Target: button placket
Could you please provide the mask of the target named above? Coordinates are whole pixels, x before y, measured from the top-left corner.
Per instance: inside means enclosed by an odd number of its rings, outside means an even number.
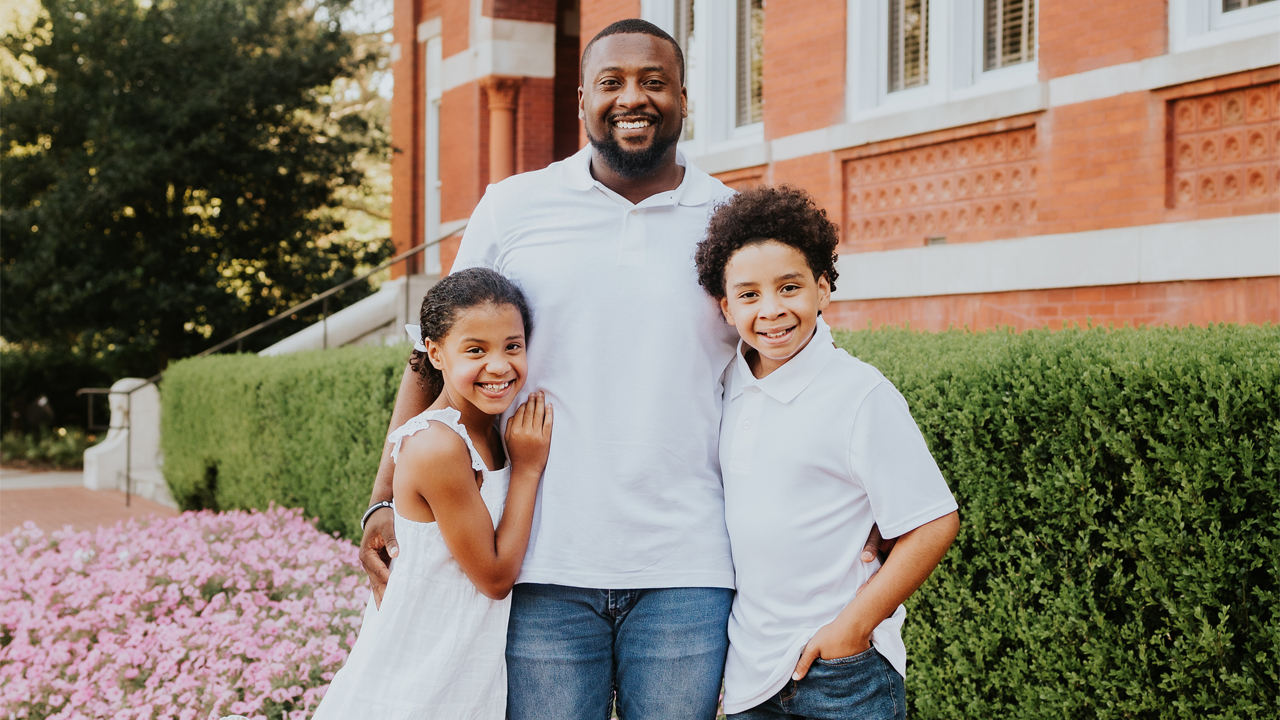
[[[638,265],[643,263],[645,255],[647,224],[645,214],[640,208],[633,208],[623,214],[618,265]]]
[[[758,430],[763,400],[762,394],[757,386],[749,386],[744,389],[743,408],[738,420],[738,427],[735,432],[731,453],[732,462],[741,469],[748,469],[751,463]]]

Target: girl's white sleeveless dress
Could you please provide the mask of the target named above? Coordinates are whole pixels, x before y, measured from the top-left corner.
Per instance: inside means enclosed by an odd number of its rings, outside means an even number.
[[[505,715],[507,683],[505,653],[510,597],[495,602],[478,591],[451,555],[436,524],[411,521],[396,513],[394,521],[399,549],[380,609],[370,596],[357,642],[342,669],[336,674],[312,720],[349,720],[357,718],[384,720],[501,720]],[[480,492],[496,527],[504,507],[511,467],[496,471],[487,470],[470,439],[455,408],[422,412],[388,436],[396,460],[403,439],[437,421],[461,435],[470,453],[473,468],[484,475]]]

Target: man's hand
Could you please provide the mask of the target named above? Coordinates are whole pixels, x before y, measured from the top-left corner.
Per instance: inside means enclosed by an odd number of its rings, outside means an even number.
[[[864,652],[871,647],[870,633],[863,633],[846,626],[839,616],[835,621],[820,628],[806,645],[797,663],[792,679],[798,681],[803,679],[816,659],[820,657],[827,660],[850,657]]]
[[[869,563],[879,557],[882,563],[887,559],[894,546],[896,545],[897,538],[887,540],[882,538],[877,524],[872,526],[868,539],[864,546],[861,556],[862,562]]]
[[[366,524],[362,538],[359,555],[362,564],[370,579],[376,605],[380,608],[380,604],[390,575],[389,561],[399,555],[398,545],[395,538],[394,523],[394,512],[389,508],[382,508],[374,512]]]

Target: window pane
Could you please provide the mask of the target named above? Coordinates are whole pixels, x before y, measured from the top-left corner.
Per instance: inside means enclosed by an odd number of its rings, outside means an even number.
[[[1273,0],[1223,0],[1223,12],[1228,12],[1265,3],[1275,1]]]
[[[1035,0],[986,0],[984,12],[985,41],[984,45],[985,69],[990,70],[1030,61],[1035,59]]]
[[[928,80],[928,24],[927,20],[928,0],[889,0],[889,84],[889,91],[893,92],[926,84]]]
[[[762,121],[763,81],[764,0],[738,0],[738,20],[737,125],[742,126]]]

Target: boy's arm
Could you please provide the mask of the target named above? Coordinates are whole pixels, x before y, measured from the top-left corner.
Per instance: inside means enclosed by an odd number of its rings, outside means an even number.
[[[390,574],[389,562],[399,554],[394,532],[394,514],[387,508],[381,508],[369,517],[364,529],[360,545],[359,557],[370,579],[375,598],[379,604]],[[428,408],[435,398],[427,398],[418,381],[418,375],[408,364],[402,377],[389,427],[388,434]],[[392,499],[392,484],[395,465],[391,458],[391,444],[384,443],[383,453],[375,479],[369,506]]]
[[[866,651],[870,646],[870,637],[875,628],[892,614],[924,581],[938,564],[957,535],[959,527],[958,513],[954,511],[912,530],[898,538],[892,554],[874,576],[874,582],[869,582],[860,589],[852,602],[829,624],[819,629],[804,648],[793,675],[794,681],[803,678],[816,658],[831,659],[851,656]]]

